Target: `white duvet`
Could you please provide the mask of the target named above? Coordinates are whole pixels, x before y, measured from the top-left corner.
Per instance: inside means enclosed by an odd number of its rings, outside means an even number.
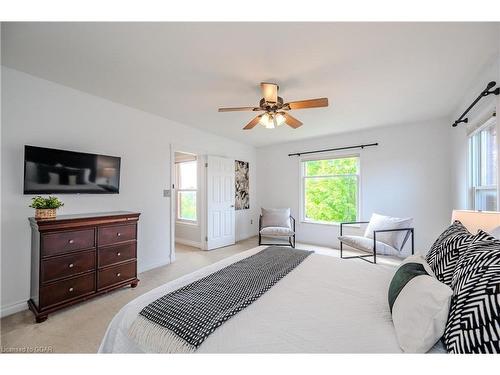
[[[379,264],[375,265],[359,260],[344,260],[326,255],[312,254],[256,301],[230,319],[207,338],[196,353],[401,353],[396,337],[387,301],[388,286],[395,271],[393,267]],[[262,250],[266,246],[261,246],[228,258],[161,286],[141,296],[124,306],[113,319],[108,328],[99,350],[103,353],[151,352],[150,348],[140,347],[129,337],[128,332],[130,326],[142,308],[162,296],[228,265]],[[444,351],[438,343],[432,351]]]

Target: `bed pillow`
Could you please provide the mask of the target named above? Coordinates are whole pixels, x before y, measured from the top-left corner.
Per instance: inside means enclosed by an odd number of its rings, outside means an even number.
[[[452,294],[452,289],[436,279],[430,267],[421,255],[408,257],[399,267],[390,283],[388,296],[390,308],[398,342],[404,352],[417,353],[424,353],[430,350],[442,336],[445,330]]]
[[[432,269],[438,280],[450,286],[451,286],[453,273],[461,253],[465,252],[473,237],[474,237],[459,221],[455,221],[436,240],[427,254],[425,259]]]
[[[262,228],[269,227],[281,227],[290,228],[290,208],[282,209],[268,209],[262,208],[262,218],[261,222]]]
[[[500,226],[497,227],[487,232],[491,235],[491,236],[497,238],[495,239],[500,239]]]
[[[500,240],[495,238],[480,230],[473,238],[465,252],[461,254],[453,275],[453,296],[447,325],[444,336],[444,342],[448,353],[500,353]]]
[[[393,229],[397,229],[411,227],[413,220],[412,218],[399,218],[381,215],[373,213],[365,232],[364,236],[373,240],[374,236],[373,232],[376,230]],[[377,233],[376,240],[382,242],[398,250],[400,250],[404,240],[407,235],[407,231],[396,231],[392,232],[387,232]]]

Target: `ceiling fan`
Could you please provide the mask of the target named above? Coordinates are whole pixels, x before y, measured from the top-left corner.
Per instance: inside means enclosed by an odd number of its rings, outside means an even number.
[[[266,128],[272,129],[285,124],[295,129],[303,125],[303,123],[286,112],[290,110],[301,109],[324,107],[328,107],[328,98],[322,98],[288,102],[284,103],[283,98],[278,96],[279,85],[272,83],[261,82],[261,88],[263,97],[260,101],[258,107],[241,107],[219,108],[218,112],[247,111],[264,111],[264,113],[257,116],[250,121],[243,129],[248,130],[253,129],[257,124],[261,124]]]

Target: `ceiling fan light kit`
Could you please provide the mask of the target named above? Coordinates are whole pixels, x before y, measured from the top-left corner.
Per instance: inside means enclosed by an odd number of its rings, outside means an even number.
[[[273,129],[285,124],[295,129],[303,125],[303,123],[286,112],[291,110],[313,108],[328,107],[328,98],[323,98],[313,99],[290,102],[284,102],[282,98],[278,96],[279,85],[273,83],[261,82],[261,89],[263,97],[260,101],[258,107],[239,107],[219,108],[218,112],[247,111],[263,111],[266,113],[256,116],[242,129],[247,130],[253,129],[258,124],[268,129]]]

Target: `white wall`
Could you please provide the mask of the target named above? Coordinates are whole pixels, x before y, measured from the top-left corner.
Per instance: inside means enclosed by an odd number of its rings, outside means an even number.
[[[448,121],[444,119],[437,121],[380,128],[360,132],[350,133],[267,147],[257,149],[258,173],[258,200],[262,207],[290,207],[293,215],[297,220],[297,240],[327,246],[338,247],[339,226],[304,223],[300,223],[299,212],[299,159],[295,157],[288,157],[287,154],[295,152],[355,145],[365,143],[379,142],[379,146],[364,149],[361,153],[361,219],[368,219],[373,212],[401,217],[413,217],[416,237],[416,251],[427,252],[431,244],[449,222],[451,213],[449,170],[450,161]]]
[[[170,143],[189,145],[213,154],[249,161],[251,165],[251,210],[237,211],[236,216],[236,232],[238,240],[257,234],[258,206],[256,202],[256,157],[254,148],[153,115],[22,73],[2,66],[2,137],[1,142],[2,170],[2,195],[1,224],[3,236],[1,243],[1,302],[2,314],[8,314],[24,308],[29,295],[30,265],[30,231],[27,218],[33,215],[33,210],[28,207],[31,196],[23,196],[23,148],[24,144],[122,156],[120,195],[61,195],[65,205],[59,214],[123,210],[138,211],[142,213],[139,226],[138,257],[138,271],[143,271],[169,262],[170,250],[170,200],[163,197],[163,189],[170,187]],[[250,225],[251,218],[255,224]]]
[[[452,207],[458,209],[468,209],[467,194],[467,129],[470,127],[475,127],[479,125],[491,116],[492,112],[497,108],[497,120],[500,113],[500,96],[491,95],[483,99],[471,110],[467,116],[470,121],[466,124],[463,123],[454,128],[450,126],[465,110],[482,91],[490,81],[497,81],[497,87],[500,83],[500,57],[498,54],[495,58],[482,67],[476,77],[472,77],[469,85],[465,88],[462,100],[461,100],[449,121],[450,127],[449,126],[451,147],[450,146],[452,164],[450,169],[452,185]],[[497,121],[497,134],[500,134],[500,121]]]

